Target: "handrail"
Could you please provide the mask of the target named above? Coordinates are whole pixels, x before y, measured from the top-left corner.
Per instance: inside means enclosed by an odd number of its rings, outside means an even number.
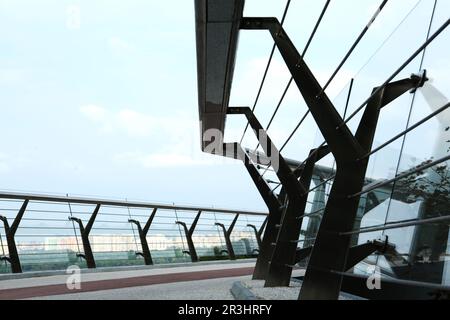
[[[108,206],[113,206],[135,208],[152,208],[187,211],[198,211],[231,214],[236,214],[260,216],[265,216],[269,214],[266,212],[251,211],[241,210],[237,210],[218,208],[205,207],[185,206],[168,205],[148,202],[134,202],[95,198],[72,197],[56,196],[52,196],[39,194],[23,193],[16,193],[0,192],[0,199],[16,199],[33,201],[56,202],[62,203],[85,204]]]

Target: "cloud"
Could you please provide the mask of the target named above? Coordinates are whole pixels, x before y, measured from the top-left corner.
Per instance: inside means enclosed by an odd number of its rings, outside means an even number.
[[[14,68],[2,68],[4,69],[0,69],[0,85],[23,85],[25,81],[27,81],[29,77],[29,75],[28,71],[24,69]]]
[[[113,52],[118,54],[122,54],[135,52],[135,47],[128,42],[123,39],[116,36],[115,36],[108,38],[108,45]]]
[[[93,104],[89,104],[81,107],[80,108],[81,113],[87,117],[89,119],[93,121],[102,121],[106,120],[107,116],[107,111],[102,107]]]
[[[10,172],[10,167],[8,163],[7,162],[7,156],[3,154],[0,153],[0,174],[2,174]]]
[[[229,159],[223,157],[206,154],[199,151],[190,153],[188,150],[181,150],[169,147],[167,152],[160,152],[147,154],[142,152],[128,152],[116,154],[114,157],[114,161],[120,164],[133,165],[137,165],[147,168],[192,167],[195,166],[212,166],[235,165],[240,165],[240,162],[235,160]]]
[[[123,146],[121,151],[112,156],[114,162],[120,165],[137,166],[146,168],[200,166],[211,165],[235,164],[237,161],[226,159],[222,157],[205,154],[200,151],[198,123],[195,116],[184,114],[175,114],[170,117],[153,116],[127,108],[118,110],[110,110],[94,104],[90,104],[80,107],[81,114],[96,125],[99,133],[109,135],[121,135],[125,134],[131,138],[145,138],[145,145],[151,144],[153,152],[147,152],[139,148],[135,150],[127,150],[128,146]]]
[[[135,137],[149,137],[158,125],[164,122],[159,119],[128,109],[122,109],[118,111],[111,111],[104,108],[104,107],[93,104],[89,104],[80,107],[80,113],[92,122],[98,124],[98,128],[100,132],[109,134],[120,133],[125,133],[130,136]]]

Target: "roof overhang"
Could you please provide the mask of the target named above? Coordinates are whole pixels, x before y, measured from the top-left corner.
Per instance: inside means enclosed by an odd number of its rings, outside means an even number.
[[[222,145],[226,116],[230,94],[237,48],[239,29],[245,0],[195,0],[196,22],[197,59],[198,69],[198,86],[199,114],[201,137],[201,147],[203,152],[210,142],[205,132],[214,129],[222,134],[218,137],[220,141],[214,141],[217,145]]]

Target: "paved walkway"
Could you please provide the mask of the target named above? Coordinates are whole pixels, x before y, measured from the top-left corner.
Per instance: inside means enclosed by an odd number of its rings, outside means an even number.
[[[254,262],[182,266],[171,268],[156,268],[108,272],[81,273],[81,289],[69,290],[66,284],[69,275],[62,275],[6,280],[0,281],[0,299],[119,299],[233,299],[229,291],[233,282],[249,278],[253,271]]]

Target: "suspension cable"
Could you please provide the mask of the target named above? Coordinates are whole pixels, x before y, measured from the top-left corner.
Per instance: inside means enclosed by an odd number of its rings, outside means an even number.
[[[332,0],[327,0],[316,23],[314,28],[312,32],[302,53],[302,57],[304,58],[316,34],[319,27],[328,8],[331,1]],[[276,107],[266,128],[266,132],[267,132],[271,125],[275,117],[278,112],[281,105],[284,100],[286,95],[288,91],[289,90],[294,78],[291,76]],[[300,127],[301,123],[299,124],[298,124],[292,135],[296,133],[294,132]],[[255,151],[257,150],[260,145],[259,141],[258,144],[255,149]],[[280,151],[284,148],[282,147]],[[303,118],[306,118],[307,114],[306,116]]]
[[[377,9],[374,15],[370,20],[358,37],[339,65],[325,85],[322,89],[318,96],[319,97],[321,96],[331,83],[344,64],[345,64],[348,59],[354,51],[358,45],[377,18],[385,6],[387,4],[388,0],[384,0],[381,4]]]
[[[267,64],[265,70],[259,89],[252,109],[252,113],[255,110],[258,102],[265,82],[273,57],[276,47],[276,43],[274,43],[271,52],[269,56],[269,59]],[[283,25],[286,17],[290,6],[291,0],[287,0],[283,15],[281,22],[280,29]],[[246,126],[243,133],[240,143],[241,145],[249,126],[249,122],[247,122]]]

